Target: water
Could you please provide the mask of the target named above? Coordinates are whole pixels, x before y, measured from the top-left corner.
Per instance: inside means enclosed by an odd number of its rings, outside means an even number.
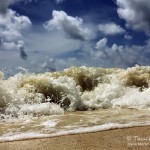
[[[53,73],[49,72],[42,74],[20,73],[5,80],[2,71],[0,74],[0,127],[0,142],[33,138],[37,138],[55,136],[78,133],[99,131],[102,130],[107,130],[113,128],[118,128],[142,125],[149,125],[150,123],[149,116],[150,118],[150,90],[149,86],[150,76],[150,66],[137,66],[127,69],[113,68],[109,69],[80,67],[81,68],[72,67],[61,72],[55,72]]]

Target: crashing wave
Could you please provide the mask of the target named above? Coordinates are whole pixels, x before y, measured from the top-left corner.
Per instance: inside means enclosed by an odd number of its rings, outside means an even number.
[[[5,115],[9,115],[17,117],[21,115],[42,115],[61,114],[65,111],[89,110],[98,109],[107,109],[116,107],[123,108],[137,108],[135,109],[149,108],[150,104],[150,90],[149,86],[150,76],[150,66],[136,66],[134,67],[125,69],[115,68],[108,69],[104,68],[84,67],[72,67],[63,71],[59,72],[48,72],[43,74],[19,73],[14,76],[7,79],[8,80],[3,79],[3,74],[4,73],[0,72],[0,108],[1,114]]]

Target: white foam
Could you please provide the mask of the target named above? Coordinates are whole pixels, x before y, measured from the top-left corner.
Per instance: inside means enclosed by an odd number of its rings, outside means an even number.
[[[150,125],[150,122],[143,122],[145,123],[141,122],[131,122],[126,124],[112,123],[107,123],[102,125],[98,125],[90,127],[82,127],[80,128],[67,131],[60,131],[56,133],[49,135],[53,137],[54,136],[59,136],[73,134],[86,133],[95,132],[107,130],[114,129],[119,129],[129,127],[141,126]]]
[[[129,127],[141,126],[150,125],[150,122],[131,122],[126,124],[112,123],[107,123],[102,125],[98,125],[90,127],[82,127],[77,129],[67,130],[62,130],[55,133],[49,134],[44,134],[36,132],[31,132],[21,133],[15,134],[15,135],[11,133],[3,135],[0,138],[0,142],[12,141],[21,140],[29,139],[40,138],[44,138],[60,136],[64,135],[77,134],[86,133],[102,131],[112,129],[117,129]]]
[[[19,140],[31,139],[36,138],[40,138],[49,137],[49,134],[45,134],[34,132],[28,132],[24,133],[19,133],[15,135],[7,134],[4,135],[0,137],[0,142],[12,141]]]
[[[48,103],[32,104],[33,105],[29,104],[26,104],[21,106],[20,112],[24,113],[33,114],[49,115],[59,114],[63,114],[64,112],[65,111],[61,108],[60,107],[60,106],[53,103],[49,103],[48,101]]]
[[[52,119],[54,120],[50,120],[45,122],[40,125],[42,125],[46,127],[55,127],[57,125],[58,121],[57,119]]]
[[[118,69],[89,68],[86,67],[75,68],[66,70],[62,73],[54,74],[50,73],[40,74],[32,74],[25,72],[25,74],[20,73],[4,81],[0,76],[0,107],[2,111],[3,115],[10,115],[18,117],[18,116],[29,115],[33,116],[63,114],[65,110],[70,111],[82,110],[99,109],[107,109],[117,107],[142,109],[149,108],[150,104],[150,89],[149,85],[150,79],[150,67],[143,67],[138,66],[131,68],[126,69],[128,70]],[[82,90],[87,88],[89,90]],[[2,77],[2,73],[0,72],[0,73]],[[94,83],[97,82],[97,84]]]

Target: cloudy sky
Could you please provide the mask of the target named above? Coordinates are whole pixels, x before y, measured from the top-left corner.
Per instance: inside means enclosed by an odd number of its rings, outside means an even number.
[[[150,65],[150,0],[93,0],[89,1],[85,0],[0,0],[0,70],[4,71],[7,75],[10,75],[21,70],[27,69],[31,72],[39,73],[40,72],[61,70],[73,66],[84,66],[107,67],[120,67],[124,68],[133,66],[137,64],[140,65]]]

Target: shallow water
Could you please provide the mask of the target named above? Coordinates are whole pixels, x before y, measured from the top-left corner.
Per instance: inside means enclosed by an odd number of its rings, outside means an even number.
[[[0,73],[0,137],[0,142],[7,141],[11,141],[23,139],[46,137],[86,132],[91,132],[110,129],[113,128],[117,128],[142,125],[150,125],[150,90],[149,86],[150,80],[150,67],[142,66],[143,67],[138,66],[126,69],[113,68],[109,69],[99,68],[92,68],[82,67],[78,68],[74,67],[68,69],[61,72],[38,74],[25,73],[25,74],[20,73],[7,79],[3,79],[3,72]]]
[[[142,125],[149,125],[150,123],[149,119],[150,117],[150,111],[146,110],[125,109],[111,109],[109,110],[104,110],[88,111],[70,112],[60,115],[43,116],[31,118],[25,116],[21,119],[17,119],[15,118],[8,121],[9,120],[1,120],[0,125],[1,126],[0,131],[0,142],[17,140],[35,138],[47,137],[63,135],[68,134],[82,133],[87,132],[92,132],[109,129],[116,128],[128,127]]]

